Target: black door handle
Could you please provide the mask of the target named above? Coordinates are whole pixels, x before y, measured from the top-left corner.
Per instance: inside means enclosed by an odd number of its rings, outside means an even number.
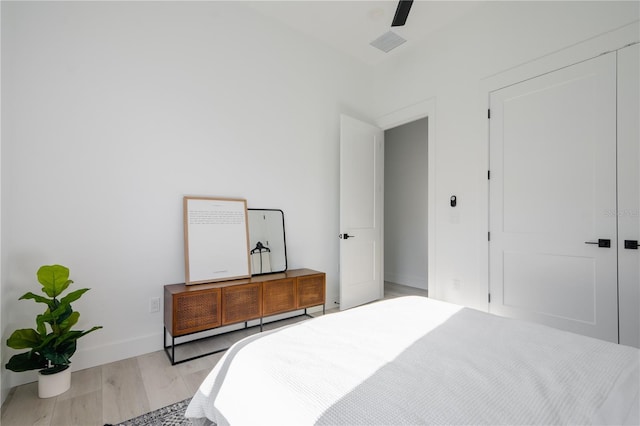
[[[344,234],[340,234],[339,237],[340,238],[345,240],[349,238],[353,238],[356,236],[350,235],[347,233]]]
[[[584,243],[587,244],[596,244],[599,246],[597,247],[610,248],[611,246],[611,240],[609,239],[598,239],[598,241],[596,242],[590,242],[588,241]]]
[[[626,249],[630,249],[637,250],[638,248],[638,240],[624,240],[624,248]]]

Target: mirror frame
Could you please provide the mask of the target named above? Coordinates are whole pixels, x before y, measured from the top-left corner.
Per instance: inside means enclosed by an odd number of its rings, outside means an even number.
[[[284,214],[283,210],[279,209],[253,208],[248,208],[248,217],[247,221],[249,230],[249,234],[248,237],[251,242],[251,212],[253,211],[276,212],[280,212],[282,219],[282,231],[284,263],[284,269],[275,271],[261,273],[255,274],[251,270],[251,276],[256,276],[287,272],[288,265],[286,239],[285,225],[284,218]],[[248,256],[253,248],[250,244]]]

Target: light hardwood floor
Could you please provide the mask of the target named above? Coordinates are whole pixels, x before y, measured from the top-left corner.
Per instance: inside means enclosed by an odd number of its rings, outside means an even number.
[[[31,383],[13,388],[2,407],[2,412],[0,424],[4,426],[24,426],[29,425],[54,426],[89,426],[119,423],[145,413],[188,398],[194,394],[202,381],[222,356],[223,352],[172,366],[163,350],[72,373],[72,388],[60,396],[41,400],[37,395],[37,383]],[[385,298],[390,298],[414,294],[426,296],[427,291],[385,282]],[[242,331],[211,340],[209,344],[222,344],[228,345],[254,331]],[[265,329],[275,328],[301,320],[301,317],[265,325]],[[184,345],[184,350],[202,350],[207,341]],[[327,313],[334,312],[338,309],[330,309]]]
[[[413,295],[417,295],[427,297],[429,292],[426,290],[393,283],[389,282],[385,282],[384,293],[384,297],[385,299],[403,296]]]

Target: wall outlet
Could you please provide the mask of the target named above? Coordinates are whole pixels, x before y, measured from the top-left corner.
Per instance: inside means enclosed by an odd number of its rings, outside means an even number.
[[[160,310],[160,297],[152,297],[149,302],[149,312],[152,313],[159,312]]]

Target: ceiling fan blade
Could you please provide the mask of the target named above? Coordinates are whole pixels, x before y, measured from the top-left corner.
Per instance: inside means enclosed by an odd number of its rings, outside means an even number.
[[[397,26],[401,26],[405,25],[407,18],[413,2],[413,0],[400,0],[397,7],[391,26],[393,27]]]

